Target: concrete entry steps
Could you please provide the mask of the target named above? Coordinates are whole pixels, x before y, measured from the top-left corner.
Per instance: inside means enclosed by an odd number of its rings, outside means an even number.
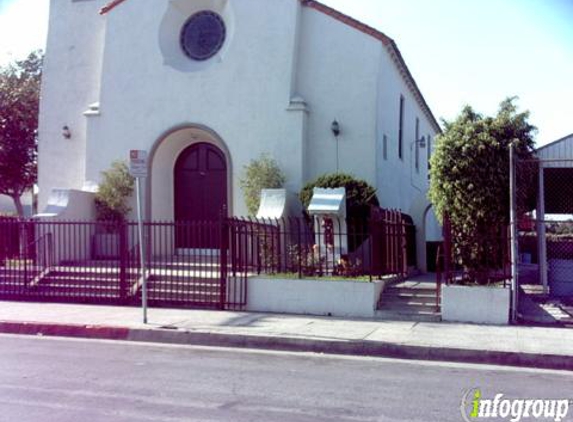
[[[121,297],[118,261],[85,261],[80,265],[59,265],[43,271],[39,268],[29,268],[25,270],[18,268],[0,269],[0,294],[9,297],[15,295],[27,295],[31,297],[78,300],[98,303],[102,301],[117,301]],[[148,298],[151,302],[187,305],[188,304],[219,305],[221,292],[220,277],[220,265],[203,259],[189,260],[153,261],[148,264]],[[142,295],[138,285],[138,268],[127,268],[125,274],[127,278],[128,296],[133,297]]]
[[[436,303],[436,287],[435,274],[424,274],[388,285],[382,293],[378,303],[378,309],[376,313],[376,317],[382,319],[401,321],[438,322],[441,320],[441,315]]]

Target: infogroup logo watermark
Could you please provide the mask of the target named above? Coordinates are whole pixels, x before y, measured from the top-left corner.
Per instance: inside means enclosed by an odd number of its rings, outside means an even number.
[[[467,390],[463,395],[460,409],[464,421],[469,422],[473,422],[481,420],[498,420],[514,422],[519,422],[525,420],[543,420],[559,422],[564,420],[568,415],[570,406],[573,406],[572,400],[568,399],[514,399],[506,398],[503,393],[497,393],[491,398],[486,398],[479,387]]]

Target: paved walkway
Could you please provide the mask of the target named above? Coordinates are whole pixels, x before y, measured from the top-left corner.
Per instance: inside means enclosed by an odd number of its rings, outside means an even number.
[[[463,324],[365,320],[220,311],[160,309],[149,309],[149,324],[143,325],[141,309],[126,307],[9,302],[0,302],[0,332],[38,335],[70,336],[139,341],[303,351],[481,363],[499,364],[573,370],[573,329],[512,326],[487,326]]]
[[[542,286],[538,285],[524,285],[520,288],[519,311],[520,320],[525,324],[556,325],[568,326],[573,328],[573,302],[570,298],[568,301],[557,298],[552,298],[543,292]]]

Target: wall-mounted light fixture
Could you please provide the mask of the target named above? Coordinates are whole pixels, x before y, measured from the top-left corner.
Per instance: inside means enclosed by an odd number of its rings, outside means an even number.
[[[423,135],[420,139],[412,141],[410,144],[410,150],[415,145],[420,148],[426,148],[426,141],[424,136]]]
[[[331,130],[335,137],[337,138],[340,134],[340,126],[337,120],[336,119],[332,122],[331,126]]]
[[[72,135],[70,129],[67,125],[64,125],[62,128],[62,136],[66,139],[70,139]]]
[[[331,124],[331,130],[335,138],[336,144],[336,171],[338,174],[339,170],[339,142],[338,142],[341,131],[339,122],[338,122],[335,118]]]

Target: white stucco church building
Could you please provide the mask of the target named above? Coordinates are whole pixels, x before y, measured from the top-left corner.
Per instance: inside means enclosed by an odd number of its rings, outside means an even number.
[[[382,208],[397,208],[412,216],[418,228],[419,244],[425,245],[425,221],[427,216],[428,158],[433,139],[441,131],[393,40],[376,30],[314,0],[114,0],[52,0],[43,78],[39,136],[39,210],[46,207],[55,188],[80,193],[92,190],[113,160],[128,158],[129,149],[149,151],[149,174],[145,186],[145,215],[149,220],[208,219],[226,206],[230,215],[247,214],[239,182],[245,164],[265,153],[277,160],[287,176],[287,189],[296,193],[308,181],[326,173],[344,170],[375,185]],[[330,128],[335,119],[340,125],[340,135],[336,138]]]

